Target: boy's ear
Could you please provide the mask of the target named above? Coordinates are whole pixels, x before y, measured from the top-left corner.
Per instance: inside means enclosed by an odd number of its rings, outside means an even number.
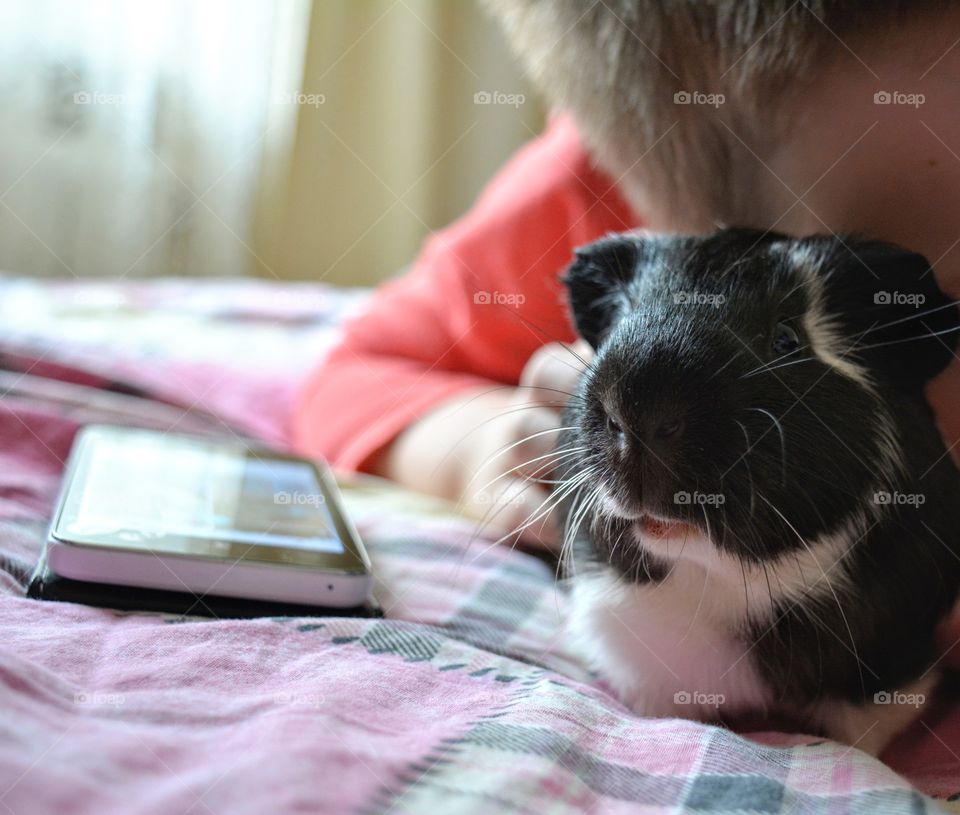
[[[877,380],[899,387],[919,389],[950,363],[960,335],[960,315],[955,302],[939,289],[928,261],[921,255],[890,244],[871,241],[848,242],[847,258],[842,268],[829,273],[825,282],[825,292],[829,311],[838,317],[852,343],[852,355],[862,361]]]
[[[595,349],[630,307],[629,287],[639,274],[640,249],[641,239],[623,236],[612,236],[575,250],[575,260],[560,278],[568,290],[568,297],[574,323],[579,334]]]

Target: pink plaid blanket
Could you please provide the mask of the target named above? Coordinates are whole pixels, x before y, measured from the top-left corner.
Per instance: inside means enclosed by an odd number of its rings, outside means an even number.
[[[565,599],[551,569],[538,559],[473,538],[473,528],[442,505],[363,479],[346,488],[348,502],[374,559],[385,620],[283,618],[237,621],[116,612],[24,599],[24,586],[42,543],[65,457],[77,427],[94,420],[253,438],[282,446],[294,384],[328,347],[344,314],[361,305],[362,294],[306,285],[272,285],[253,281],[128,284],[44,284],[0,278],[0,690],[0,806],[9,813],[427,813],[629,813],[933,812],[960,787],[960,709],[920,723],[889,750],[882,763],[846,746],[773,732],[742,735],[686,721],[641,719],[629,713],[565,651],[559,622]]]

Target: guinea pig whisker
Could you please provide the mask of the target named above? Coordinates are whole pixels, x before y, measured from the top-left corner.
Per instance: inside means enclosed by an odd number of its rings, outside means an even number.
[[[558,506],[572,492],[578,487],[592,479],[597,477],[598,473],[595,467],[589,466],[579,473],[571,477],[560,482],[561,486],[554,490],[540,505],[534,512],[544,511],[544,513],[548,513]],[[538,519],[534,518],[534,522]]]
[[[779,304],[781,304],[797,291],[802,288],[806,285],[806,280],[800,279],[802,280],[793,287],[780,299]]]
[[[532,433],[502,447],[491,457],[483,462],[481,466],[488,464],[495,458],[508,452],[518,446],[534,439],[553,433],[557,433],[565,431],[572,431],[578,428],[575,426],[565,426],[553,427]]]
[[[433,469],[432,475],[436,474],[439,469],[464,441],[490,423],[517,412],[542,408],[542,405],[534,404],[526,404],[504,410],[479,423],[462,436],[458,440],[443,456]],[[488,394],[507,389],[508,385],[501,388],[495,388],[481,393],[471,398],[466,405]],[[496,457],[496,451],[492,457]]]
[[[955,308],[960,304],[960,300],[955,300],[946,304],[920,312],[882,324],[873,326],[861,335],[861,336],[896,325],[906,322],[912,321],[949,308]]]
[[[582,490],[589,482],[584,482],[579,484],[571,504],[571,509],[567,517],[567,521],[559,555],[559,564],[565,564],[569,553],[572,553],[574,540],[578,531],[583,516],[589,508],[591,498],[596,494],[599,487],[594,487],[585,501],[582,497]],[[572,567],[568,572],[573,576]],[[570,561],[571,567],[573,563],[572,557]]]
[[[500,480],[508,477],[533,463],[550,459],[556,459],[556,461],[547,461],[531,474],[531,480],[542,471],[549,471],[557,463],[562,460],[585,451],[587,447],[579,446],[580,447],[558,449],[522,462],[499,474],[476,490],[478,494],[484,492]],[[527,480],[526,477],[520,480]],[[558,481],[554,483],[562,483]]]
[[[778,363],[782,360],[787,358],[810,346],[799,346],[799,347],[785,354],[767,362],[765,362],[745,373],[741,378],[745,378],[755,373],[763,370]]]
[[[763,431],[755,442],[749,443],[749,438],[747,436],[748,446],[744,453],[739,456],[735,461],[720,474],[720,481],[722,482],[726,477],[753,449],[759,442],[763,440],[768,433],[772,432],[773,428],[772,426]]]
[[[870,350],[875,348],[882,347],[931,338],[955,332],[960,330],[960,324],[952,327],[935,332],[893,340],[862,346],[856,349],[858,351]]]
[[[739,378],[743,379],[748,378],[757,374],[771,370],[775,370],[776,368],[780,367],[784,360],[810,347],[808,344],[797,348],[792,351],[777,358],[761,365],[744,374]]]
[[[567,478],[547,478],[542,476],[541,473],[546,473],[560,461],[555,462],[547,462],[528,475],[522,476],[518,480],[522,482],[531,482],[535,484],[555,486],[561,486],[567,483]],[[582,450],[575,451],[565,454],[563,458],[570,458],[582,454],[586,448]]]
[[[529,389],[553,391],[570,399],[577,399],[584,403],[588,401],[582,396],[575,393],[568,393],[560,389],[527,385],[510,385],[504,384],[481,391],[466,401],[459,409],[471,404],[477,400],[498,392],[522,389]],[[526,409],[532,407],[538,407],[539,405],[533,404],[531,405],[521,405],[514,409]],[[505,411],[502,415],[508,415],[510,411]],[[482,427],[485,422],[476,427]],[[490,421],[498,417],[493,417]]]
[[[749,593],[744,562],[742,558],[736,558],[741,571],[744,592],[745,606],[745,615],[748,620],[750,616],[749,611]],[[703,512],[708,531],[708,537],[713,540],[712,532],[710,534],[710,524],[705,504],[701,504],[701,508]],[[721,528],[729,531],[723,521],[721,521]]]
[[[715,370],[707,380],[709,382],[718,375],[735,360],[744,353],[745,349],[741,348],[728,359],[725,363]]]
[[[782,368],[789,367],[796,364],[813,361],[817,361],[819,358],[815,356],[794,360],[763,369],[759,373],[768,373],[776,371]],[[841,356],[846,356],[846,354],[842,354]],[[849,351],[845,353],[851,353]]]
[[[477,522],[475,530],[469,539],[459,560],[457,569],[462,568],[468,552],[472,545],[501,512],[508,506],[505,502],[492,505]],[[514,538],[511,549],[515,548],[519,540],[520,533],[538,519],[534,519],[531,524],[523,525],[519,528],[510,530],[477,553],[468,565],[473,564],[487,552],[509,539]],[[532,485],[532,481],[524,487],[520,494],[526,491]],[[541,507],[551,497],[552,493],[541,503]],[[537,512],[539,508],[533,511],[531,515]],[[549,511],[542,516],[545,517]]]
[[[857,662],[861,688],[865,697],[866,693],[862,669],[863,664],[858,653],[854,636],[847,617],[839,598],[826,572],[823,568],[812,549],[807,542],[799,533],[793,525],[774,504],[769,501],[761,492],[758,496],[766,502],[775,513],[780,517],[790,530],[794,533],[813,561],[832,596],[847,632],[852,649],[852,654]]]
[[[565,478],[547,478],[540,475],[548,473],[564,459],[568,459],[581,455],[587,448],[570,451],[553,461],[549,461],[542,464],[535,470],[528,475],[518,476],[515,480],[528,486],[537,485],[548,485],[554,488],[558,488],[567,484],[569,479]],[[509,471],[498,476],[490,482],[492,484],[499,480],[511,476]],[[483,489],[477,491],[477,494],[482,494]]]
[[[597,515],[596,510],[599,506],[603,493],[603,486],[599,482],[584,504],[584,508],[579,515],[578,523],[575,534],[571,541],[570,549],[572,549],[576,534],[578,534],[583,523],[589,516],[591,529],[595,526]]]
[[[748,457],[752,447],[746,427],[738,420],[734,420],[741,429],[745,438],[746,448],[741,458],[744,462],[747,469],[750,487],[750,516],[754,518],[755,504],[755,485]]]
[[[468,565],[473,563],[491,549],[501,544],[512,537],[518,538],[521,533],[531,527],[538,521],[545,519],[556,506],[571,492],[588,481],[593,474],[591,467],[571,479],[572,483],[567,483],[564,488],[556,490],[549,495],[517,526],[492,542],[474,557]],[[483,522],[489,524],[493,517]],[[503,510],[502,506],[494,516]]]
[[[775,607],[775,602],[773,594],[767,562],[763,559],[759,559],[759,564],[763,572],[764,580],[767,592],[767,598],[771,608]],[[782,590],[782,582],[778,580],[778,584]],[[749,546],[747,551],[751,551]]]
[[[575,490],[568,491],[568,496],[572,491],[574,494],[571,500],[570,509],[566,516],[560,551],[558,558],[557,573],[559,580],[559,572],[562,566],[572,577],[574,561],[572,557],[573,545],[571,533],[571,522],[579,507],[578,502],[582,499],[582,495],[585,488],[589,487],[589,480],[584,479],[577,484]],[[569,565],[567,559],[569,557]]]
[[[599,484],[594,487],[585,500],[583,500],[573,516],[573,522],[569,525],[568,534],[568,540],[571,546],[573,541],[578,533],[586,516],[591,508],[599,499],[602,486]]]
[[[586,405],[587,401],[582,395],[566,391],[562,389],[536,385],[518,385],[513,388],[520,389],[542,391],[544,391],[556,393],[568,399],[577,399]]]
[[[746,566],[744,560],[738,557],[738,561],[741,571],[743,583],[745,600],[744,615],[746,619],[750,619],[749,596],[749,592],[746,575]]]
[[[509,502],[503,501],[498,502],[494,501],[491,506],[478,522],[478,529],[481,531],[491,524],[497,516],[501,514],[509,505]],[[526,478],[524,479],[519,479],[524,485],[519,494],[521,495],[538,482],[535,478]],[[534,509],[531,515],[537,513],[544,503],[559,492],[559,490],[554,490],[544,500],[538,508]],[[517,533],[517,528],[510,531],[497,541],[499,542]],[[521,532],[538,519],[536,517],[530,524],[522,525],[519,529]],[[483,491],[478,489],[477,494]]]
[[[608,560],[612,562],[614,558],[617,549],[626,533],[630,528],[630,523],[624,523],[620,533],[615,542],[608,556]]]
[[[477,535],[486,530],[509,506],[509,502],[503,501],[495,501],[477,522]],[[494,543],[500,543],[505,541],[511,537],[518,534],[518,527],[507,531],[499,538]],[[519,497],[534,485],[532,481],[523,487],[515,497]]]
[[[576,426],[562,426],[555,428],[550,428],[531,434],[507,445],[503,446],[482,461],[478,467],[477,471],[464,488],[464,494],[470,488],[476,479],[486,466],[501,456],[520,445],[539,437],[553,433],[576,430]]]
[[[777,429],[780,437],[782,462],[782,484],[786,484],[786,463],[785,434],[781,422],[770,412],[762,408],[751,407],[746,409],[752,411],[761,413],[769,418]]]
[[[515,309],[511,308],[505,304],[499,304],[509,315],[514,317],[522,322],[529,328],[537,333],[548,342],[554,342],[558,343],[569,353],[580,362],[584,369],[589,366],[589,362],[576,353],[568,343],[562,341],[556,336],[528,318]]]
[[[759,564],[763,564],[764,560],[762,556],[748,544],[747,539],[734,533],[732,528],[724,521],[721,521],[724,531],[728,533],[739,546],[743,547],[752,558]]]
[[[763,581],[767,588],[767,599],[769,600],[771,609],[775,606],[776,602],[773,597],[773,587],[770,583],[770,571],[767,567],[767,563],[765,559],[759,556],[747,543],[743,538],[737,537],[737,541],[753,558],[755,562],[754,567],[758,564],[763,571]],[[783,590],[783,581],[774,573],[777,578],[777,583],[780,589]],[[749,618],[750,608],[748,600],[747,609],[747,615]]]
[[[684,643],[696,624],[706,593],[706,591],[709,581],[710,580],[704,579],[702,585],[701,594],[687,629],[683,636],[678,640],[677,644],[680,645]]]
[[[714,538],[709,519],[706,509],[705,505],[701,503],[701,508],[703,512],[704,516],[707,533],[708,538],[712,541]]]

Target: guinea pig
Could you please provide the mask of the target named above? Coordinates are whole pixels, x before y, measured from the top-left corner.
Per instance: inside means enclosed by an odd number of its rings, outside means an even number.
[[[923,395],[923,386],[952,360],[959,311],[939,289],[924,257],[887,243],[826,235],[797,239],[770,232],[732,228],[704,237],[614,235],[580,249],[563,278],[577,331],[596,351],[566,409],[556,496],[564,509],[566,537],[562,560],[572,584],[567,627],[574,645],[622,700],[640,714],[726,722],[763,717],[787,721],[874,753],[918,717],[941,679],[933,632],[954,605],[960,580],[960,478]]]

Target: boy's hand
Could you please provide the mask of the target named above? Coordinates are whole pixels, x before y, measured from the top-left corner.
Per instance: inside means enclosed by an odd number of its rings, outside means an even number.
[[[552,454],[560,436],[561,410],[574,390],[585,363],[592,352],[584,342],[569,346],[554,342],[539,349],[526,364],[518,387],[493,389],[461,395],[412,425],[374,462],[375,470],[408,486],[456,501],[465,512],[479,519],[490,534],[502,536],[504,541],[553,546],[560,542],[560,531],[550,511],[550,485],[537,482],[550,479],[556,457]]]
[[[570,346],[559,343],[546,344],[533,354],[522,372],[519,385],[510,396],[510,404],[501,419],[492,419],[490,432],[481,449],[489,451],[483,462],[473,465],[477,474],[461,497],[468,512],[489,522],[491,528],[504,530],[504,535],[519,529],[519,541],[552,546],[559,544],[561,535],[550,498],[552,484],[541,483],[552,479],[557,458],[554,453],[561,434],[561,412],[572,393],[592,352],[586,343],[580,342]]]

